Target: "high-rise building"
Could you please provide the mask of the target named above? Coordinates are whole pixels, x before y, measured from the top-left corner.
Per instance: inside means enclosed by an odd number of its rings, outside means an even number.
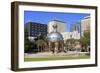
[[[40,34],[42,34],[46,36],[47,34],[47,26],[48,25],[39,23],[33,22],[29,22],[25,24],[25,26],[27,33],[29,37],[36,37]]]
[[[66,32],[66,23],[62,21],[58,20],[51,20],[53,21],[49,21],[48,26],[48,33],[49,33],[53,31],[53,27],[52,26],[53,24],[57,24],[57,31],[61,33],[64,32]]]
[[[83,35],[85,31],[90,31],[90,16],[88,16],[84,17],[84,18],[81,22],[81,34]]]
[[[81,22],[76,22],[70,26],[70,30],[71,32],[76,31],[78,31],[78,33],[81,33]]]
[[[70,26],[70,30],[71,32],[78,31],[76,32],[80,33],[80,37],[81,35],[81,22],[76,22]]]

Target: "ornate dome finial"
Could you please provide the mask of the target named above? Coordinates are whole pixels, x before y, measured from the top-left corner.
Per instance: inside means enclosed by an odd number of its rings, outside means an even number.
[[[52,25],[54,32],[57,32],[57,24],[53,24],[53,27]]]

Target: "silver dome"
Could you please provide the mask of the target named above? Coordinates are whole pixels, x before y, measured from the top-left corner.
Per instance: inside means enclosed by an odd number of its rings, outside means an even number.
[[[48,41],[52,42],[63,41],[63,36],[58,32],[52,32],[48,34],[47,33],[47,37]]]

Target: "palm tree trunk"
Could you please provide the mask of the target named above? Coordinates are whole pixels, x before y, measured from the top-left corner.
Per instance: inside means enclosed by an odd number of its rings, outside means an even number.
[[[41,51],[42,53],[42,48],[43,48],[41,45]]]
[[[38,47],[38,53],[39,51],[39,45]]]

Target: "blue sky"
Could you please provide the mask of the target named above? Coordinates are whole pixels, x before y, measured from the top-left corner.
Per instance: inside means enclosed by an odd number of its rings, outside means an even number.
[[[55,12],[48,12],[34,11],[24,11],[24,23],[26,23],[30,21],[33,22],[43,23],[44,24],[48,24],[49,21],[52,20],[56,19],[59,20],[66,22],[66,31],[70,31],[70,27],[72,23],[73,25],[75,22],[79,22],[80,21],[86,16],[90,16],[90,14],[80,13],[69,13]]]

